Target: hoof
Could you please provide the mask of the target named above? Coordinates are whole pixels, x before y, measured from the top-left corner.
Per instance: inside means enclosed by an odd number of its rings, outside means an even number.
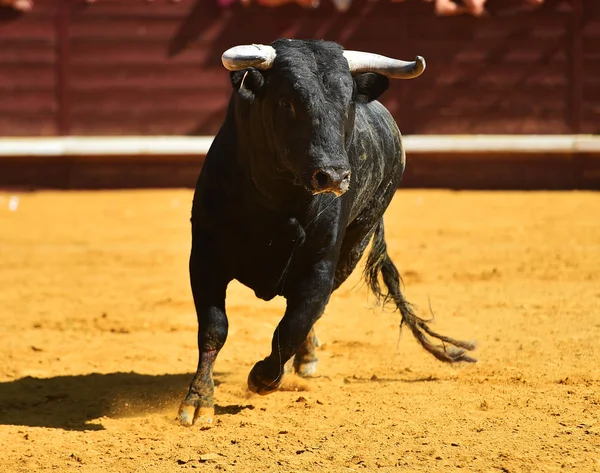
[[[261,361],[255,365],[249,374],[248,379],[248,387],[250,391],[260,395],[267,395],[277,390],[280,386],[283,378],[283,374],[281,374],[273,380],[269,380],[269,377],[264,373],[265,362]]]
[[[178,419],[180,425],[188,427],[192,426],[196,422],[203,424],[209,424],[213,422],[214,414],[214,407],[196,407],[192,405],[185,404],[183,401],[179,408]]]
[[[214,416],[214,407],[199,407],[196,412],[195,422],[203,424],[212,424]]]
[[[318,360],[314,360],[312,361],[298,364],[295,368],[296,374],[302,377],[311,377],[316,373],[317,369]]]

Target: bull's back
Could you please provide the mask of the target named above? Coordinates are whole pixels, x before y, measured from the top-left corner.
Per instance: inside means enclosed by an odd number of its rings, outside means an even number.
[[[405,164],[405,156],[400,132],[394,119],[387,109],[378,100],[365,104],[357,104],[354,137],[349,154],[352,170],[351,190],[353,194],[353,203],[351,215],[351,222],[367,206],[372,204],[373,199],[379,199],[381,204],[382,193],[389,194],[390,188],[395,189],[398,185],[403,173]],[[389,199],[385,204],[389,204]]]

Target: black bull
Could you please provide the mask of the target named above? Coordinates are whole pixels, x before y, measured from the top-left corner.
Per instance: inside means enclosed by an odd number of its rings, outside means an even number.
[[[301,375],[311,375],[316,368],[314,324],[323,313],[331,295],[351,274],[371,239],[373,243],[364,272],[368,283],[377,296],[396,305],[403,320],[425,349],[444,362],[475,361],[464,352],[474,345],[436,334],[413,311],[401,292],[399,275],[385,248],[383,215],[403,175],[406,160],[399,130],[391,115],[376,99],[388,88],[388,77],[412,77],[421,73],[425,63],[410,63],[399,75],[388,74],[385,69],[355,63],[338,44],[320,41],[278,40],[270,46],[254,46],[263,55],[257,59],[244,45],[242,54],[224,55],[223,63],[231,72],[233,91],[226,118],[209,151],[195,190],[192,212],[191,284],[198,320],[199,365],[188,394],[179,409],[179,422],[190,426],[194,421],[211,422],[214,414],[213,365],[227,337],[228,323],[225,311],[226,286],[233,278],[253,289],[258,297],[268,301],[277,295],[286,297],[287,310],[275,331],[270,355],[253,367],[248,378],[249,389],[262,395],[276,390],[282,381],[285,365],[295,354],[294,369]],[[443,341],[443,346],[434,345],[427,336]],[[380,289],[380,275],[387,290]]]

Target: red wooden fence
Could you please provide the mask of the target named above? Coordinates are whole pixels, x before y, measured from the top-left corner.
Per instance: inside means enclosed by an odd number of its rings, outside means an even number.
[[[347,48],[367,50],[406,59],[422,54],[427,59],[428,69],[421,78],[411,81],[395,81],[383,99],[405,133],[600,133],[600,0],[546,0],[546,4],[535,12],[509,13],[510,7],[523,0],[488,0],[492,14],[489,18],[436,18],[430,3],[414,0],[406,2],[355,0],[349,12],[337,13],[327,1],[317,10],[304,10],[294,5],[277,8],[260,7],[219,9],[215,0],[180,1],[100,0],[90,6],[79,0],[36,0],[34,11],[20,16],[6,9],[0,10],[0,136],[81,135],[215,134],[220,124],[230,92],[228,75],[220,63],[221,52],[238,43],[267,43],[279,37],[320,38],[338,41]]]

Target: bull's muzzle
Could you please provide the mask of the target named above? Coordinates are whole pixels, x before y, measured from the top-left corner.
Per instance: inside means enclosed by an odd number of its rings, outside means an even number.
[[[334,193],[337,197],[343,194],[348,190],[350,184],[351,172],[349,169],[328,167],[315,170],[312,176],[311,182],[313,195],[328,192]]]

